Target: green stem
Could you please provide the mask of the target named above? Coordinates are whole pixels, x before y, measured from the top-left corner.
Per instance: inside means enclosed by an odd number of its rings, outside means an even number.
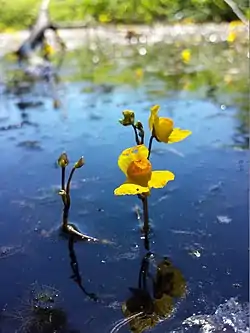
[[[132,126],[134,130],[135,136],[135,140],[138,146],[139,145],[141,144],[140,141],[137,131],[137,130],[134,124],[132,124]]]
[[[148,153],[148,157],[147,157],[149,160],[151,152],[152,148],[153,138],[154,140],[154,135],[151,135],[149,142],[148,150],[149,152]]]
[[[66,190],[67,195],[69,196],[70,194],[70,184],[74,173],[76,169],[77,168],[73,167],[70,173],[70,175],[68,179]]]
[[[64,190],[65,190],[65,169],[67,168],[63,167],[62,167],[61,182],[61,189]]]

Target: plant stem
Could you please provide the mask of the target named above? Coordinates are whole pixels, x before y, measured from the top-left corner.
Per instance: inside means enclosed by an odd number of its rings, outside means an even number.
[[[144,130],[143,133],[141,137],[141,144],[144,144]]]
[[[65,205],[64,203],[63,216],[63,220],[62,229],[66,232],[67,232],[68,222],[69,211],[70,205]]]
[[[137,130],[135,126],[135,125],[132,124],[132,126],[134,130],[135,136],[135,140],[138,146],[139,145],[141,144],[137,131]]]
[[[61,182],[61,189],[64,190],[65,190],[65,169],[67,168],[63,167],[62,167]]]
[[[67,195],[69,196],[70,194],[70,184],[74,173],[76,168],[74,167],[73,167],[70,173],[70,175],[68,179],[66,190]]]
[[[149,221],[148,204],[148,200],[147,196],[145,196],[141,198],[143,205],[143,213],[144,221],[143,230],[145,237],[144,245],[146,250],[149,251]]]
[[[149,141],[148,152],[149,150],[148,155],[147,159],[148,158],[149,160],[151,152],[152,148],[152,145],[154,137],[152,134]]]

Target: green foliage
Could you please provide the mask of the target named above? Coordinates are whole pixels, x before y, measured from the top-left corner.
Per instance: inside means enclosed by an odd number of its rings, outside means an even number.
[[[82,1],[78,0],[52,0],[50,7],[51,16],[55,21],[62,22],[66,22],[83,21],[90,18],[97,22],[106,23],[146,23],[150,24],[157,21],[172,22],[183,20],[193,22],[216,21],[214,22],[229,21],[237,19],[230,7],[222,0],[193,0],[189,1],[185,0],[153,0],[86,0]],[[1,9],[0,14],[0,30],[11,28],[18,29],[25,28],[34,22],[40,4],[40,0],[20,0],[14,1],[0,0]],[[237,3],[240,9],[249,17],[248,2],[245,0],[239,0]]]

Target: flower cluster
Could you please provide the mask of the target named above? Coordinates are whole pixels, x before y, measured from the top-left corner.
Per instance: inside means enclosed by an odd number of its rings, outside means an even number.
[[[151,108],[151,112],[149,118],[149,128],[151,132],[150,144],[148,149],[144,144],[139,144],[133,147],[125,149],[118,158],[118,166],[125,175],[126,179],[124,183],[114,190],[114,195],[135,195],[142,194],[146,195],[150,194],[150,188],[162,188],[170,181],[174,180],[175,176],[171,171],[153,171],[151,162],[149,160],[151,149],[152,140],[155,139],[159,142],[161,142],[169,144],[181,141],[188,137],[191,133],[191,131],[173,127],[174,123],[171,118],[159,117],[158,114],[160,106],[156,105]],[[135,126],[135,116],[133,111],[129,110],[125,110],[123,113],[124,119],[119,121],[122,125],[127,126],[132,125],[136,131],[137,126]],[[141,126],[140,130],[144,133],[142,124],[138,122]]]

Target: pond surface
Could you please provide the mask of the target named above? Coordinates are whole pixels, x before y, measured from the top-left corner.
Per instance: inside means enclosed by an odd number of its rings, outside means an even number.
[[[166,256],[177,281],[185,281],[186,293],[175,299],[168,318],[152,328],[152,332],[245,332],[249,330],[247,320],[249,287],[248,282],[248,204],[249,138],[248,71],[247,46],[243,43],[202,43],[191,45],[159,43],[149,46],[143,43],[135,43],[125,47],[96,41],[88,47],[67,52],[59,72],[59,81],[53,85],[44,81],[26,81],[14,63],[7,59],[3,60],[3,76],[0,121],[1,174],[0,239],[1,290],[0,297],[0,332],[46,332],[91,333],[110,332],[124,316],[121,305],[131,297],[130,288],[138,288],[138,276],[146,253],[137,214],[140,202],[136,196],[114,197],[113,190],[125,180],[117,165],[117,159],[122,150],[135,144],[132,128],[120,126],[118,121],[124,108],[136,111],[136,118],[144,124],[147,143],[149,136],[147,125],[150,107],[155,104],[161,105],[161,115],[172,117],[177,127],[189,129],[194,133],[185,141],[171,145],[153,142],[152,163],[156,170],[171,170],[177,177],[163,189],[153,190],[149,200],[149,211],[151,222],[150,249],[154,255],[150,265],[156,267]],[[81,231],[95,237],[110,240],[112,244],[94,244],[78,242],[72,245],[59,231],[62,215],[62,203],[58,193],[60,186],[60,170],[56,163],[63,150],[67,152],[72,165],[82,154],[87,162],[82,169],[76,170],[72,183],[70,221],[78,226]],[[52,318],[37,322],[35,311],[40,304],[62,310],[54,313],[55,323],[51,325]],[[140,325],[135,323],[120,328],[120,332],[141,332]],[[76,259],[83,289],[72,277]],[[61,108],[53,108],[53,98],[60,99]],[[182,54],[183,50],[188,50],[189,59]],[[98,297],[97,301],[91,299],[92,292]],[[147,322],[143,327],[152,325]]]

